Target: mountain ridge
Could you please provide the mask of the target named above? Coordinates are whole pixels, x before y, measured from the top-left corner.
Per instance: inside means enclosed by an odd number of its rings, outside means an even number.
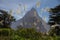
[[[34,26],[36,29],[37,30],[40,32],[43,32],[44,33],[49,31],[49,25],[46,24],[44,20],[42,20],[42,19],[38,14],[35,8],[33,8],[25,14],[24,17],[17,21],[11,24],[13,25],[10,27],[14,27],[12,26],[16,27],[21,26],[25,28],[30,28]]]

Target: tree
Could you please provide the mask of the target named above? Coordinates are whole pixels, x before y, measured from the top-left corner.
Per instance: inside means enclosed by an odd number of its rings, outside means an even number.
[[[60,24],[60,5],[58,6],[54,7],[56,8],[51,8],[50,11],[50,18],[49,23],[51,26],[55,24],[55,23]]]
[[[60,35],[60,5],[56,6],[55,8],[51,8],[49,12],[50,12],[50,19],[48,23],[49,23],[51,27],[55,27],[51,29],[54,31],[51,31],[55,33],[53,34]]]
[[[0,10],[0,28],[11,28],[9,27],[12,22],[15,21],[15,18],[9,14],[8,13],[8,12],[4,10]]]

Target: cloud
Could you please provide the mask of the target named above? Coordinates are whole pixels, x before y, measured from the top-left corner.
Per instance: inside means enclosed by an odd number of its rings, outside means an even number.
[[[41,9],[41,13],[50,11],[50,8],[48,7],[44,8]]]
[[[36,4],[36,7],[39,8],[40,6],[40,2],[39,0]]]
[[[24,11],[27,9],[27,5],[25,3],[24,6]]]
[[[11,15],[15,12],[12,10],[10,10],[9,13]]]
[[[48,19],[44,16],[43,18],[45,22],[47,20]]]
[[[50,8],[48,7],[45,8],[46,11],[50,11]]]
[[[19,4],[16,10],[16,13],[19,14],[20,14],[26,11],[28,7],[27,4]]]
[[[22,5],[20,4],[18,4],[18,6],[16,10],[16,13],[19,14],[22,12],[22,8],[21,10]]]
[[[17,14],[20,14],[21,13],[21,9],[18,8],[16,11]]]

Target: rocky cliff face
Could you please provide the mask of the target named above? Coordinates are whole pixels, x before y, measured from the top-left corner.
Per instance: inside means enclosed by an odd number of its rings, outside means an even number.
[[[31,10],[27,12],[23,18],[13,23],[12,23],[11,27],[15,27],[15,28],[19,26],[20,28],[20,26],[26,28],[36,28],[37,31],[41,32],[45,33],[43,32],[48,32],[50,28],[49,25],[46,24],[45,21],[42,20],[42,19],[38,14],[36,10],[37,9],[32,8]]]

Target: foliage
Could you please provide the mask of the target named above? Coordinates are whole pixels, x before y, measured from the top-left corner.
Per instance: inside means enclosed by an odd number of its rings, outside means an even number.
[[[0,29],[0,32],[4,32],[4,31],[7,32],[2,34],[4,36],[0,36],[1,37],[3,38],[0,38],[2,40],[59,40],[60,38],[60,36],[54,36],[44,35],[39,32],[36,32],[35,29],[31,28],[22,28],[17,30],[7,29]],[[7,33],[10,35],[5,35]],[[1,31],[1,30],[2,30],[3,31]],[[9,32],[8,33],[8,31],[9,31]],[[0,33],[0,34],[1,34],[1,33]]]
[[[10,28],[10,26],[11,22],[15,21],[15,18],[9,14],[9,13],[4,10],[0,10],[0,28]]]
[[[60,33],[60,5],[56,6],[55,8],[51,8],[49,12],[50,12],[50,17],[49,15],[50,19],[48,23],[50,24],[51,28],[50,32],[51,34],[50,33],[51,36],[56,35],[58,35],[59,37]]]
[[[35,29],[31,28],[23,28],[19,30],[18,31],[18,35],[24,38],[29,39],[29,38],[38,40],[39,38],[40,36],[41,38],[41,33],[36,32]]]
[[[60,24],[60,5],[56,6],[55,8],[51,8],[49,12],[50,12],[50,18],[49,23],[50,25],[54,25],[55,23]]]

